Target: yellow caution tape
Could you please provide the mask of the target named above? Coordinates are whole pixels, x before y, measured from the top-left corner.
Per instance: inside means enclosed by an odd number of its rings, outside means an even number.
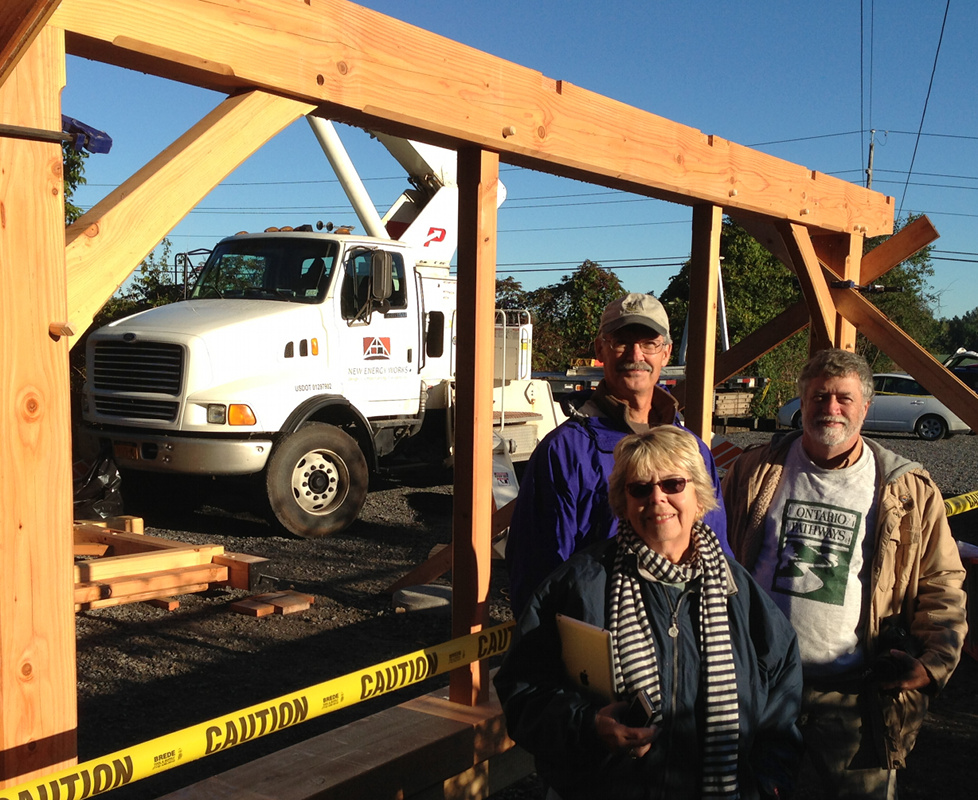
[[[394,659],[151,740],[16,786],[0,790],[0,800],[81,800],[128,784],[359,702],[391,692],[507,650],[510,645],[514,623],[510,622]]]
[[[944,503],[947,515],[950,516],[973,510],[978,508],[978,491],[974,491],[966,494],[946,499]]]

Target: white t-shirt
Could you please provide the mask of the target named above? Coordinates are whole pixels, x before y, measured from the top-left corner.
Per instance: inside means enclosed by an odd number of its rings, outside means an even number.
[[[791,446],[780,482],[767,515],[764,539],[753,575],[790,620],[798,636],[801,658],[806,678],[840,674],[860,666],[866,660],[861,640],[869,594],[868,571],[871,563],[876,501],[876,466],[874,453],[865,444],[858,460],[847,468],[832,470],[820,468],[807,457],[799,437]]]

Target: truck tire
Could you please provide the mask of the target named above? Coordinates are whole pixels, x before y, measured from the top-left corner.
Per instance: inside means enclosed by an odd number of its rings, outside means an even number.
[[[355,521],[366,499],[369,477],[366,461],[355,440],[335,426],[317,422],[309,422],[281,440],[272,452],[266,471],[266,489],[271,510],[280,524],[292,534],[305,538],[317,538],[343,530]]]

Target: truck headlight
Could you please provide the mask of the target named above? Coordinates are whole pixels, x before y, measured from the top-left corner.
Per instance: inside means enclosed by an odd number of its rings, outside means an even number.
[[[227,408],[224,404],[209,404],[207,407],[207,422],[210,424],[225,424]]]

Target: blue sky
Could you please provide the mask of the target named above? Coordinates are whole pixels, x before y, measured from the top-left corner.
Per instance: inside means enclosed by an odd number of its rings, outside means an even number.
[[[864,186],[871,129],[876,129],[873,188],[893,197],[902,214],[926,213],[941,234],[933,260],[937,316],[957,316],[978,307],[978,62],[978,2],[951,0],[944,25],[946,0],[824,0],[820,2],[685,0],[615,0],[601,4],[577,0],[531,4],[509,0],[368,0],[360,4],[506,59],[698,129]],[[555,282],[587,258],[615,270],[628,290],[661,292],[689,254],[690,209],[503,165],[501,175],[509,196],[499,213],[498,275],[518,278],[526,289]],[[214,190],[169,234],[174,253],[207,247],[233,231],[316,221],[357,222],[306,123],[301,120],[272,140]],[[217,105],[223,97],[204,90],[70,57],[62,111],[110,134],[115,142],[109,155],[91,155],[76,203],[87,209]],[[340,134],[381,213],[406,186],[402,170],[378,143],[361,131],[340,126]]]

